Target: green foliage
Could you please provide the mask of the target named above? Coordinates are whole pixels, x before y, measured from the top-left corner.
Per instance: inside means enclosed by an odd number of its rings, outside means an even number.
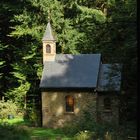
[[[28,108],[26,109],[26,113],[24,115],[24,120],[28,120],[29,121],[31,126],[40,126],[40,115],[37,114],[41,113],[36,109],[35,109],[34,105],[32,108]]]
[[[7,115],[12,115],[16,116],[17,114],[17,105],[11,101],[10,100],[6,101],[5,102],[4,97],[1,101],[0,99],[0,119],[2,120],[7,118],[9,116]]]
[[[4,126],[0,125],[0,138],[3,140],[30,140],[30,136],[27,129],[23,127],[9,126],[10,125]]]
[[[89,140],[93,138],[92,133],[88,131],[84,130],[86,131],[81,131],[77,133],[74,137],[75,140]]]
[[[9,46],[5,46],[1,44],[1,41],[0,44],[0,53],[3,53],[4,49],[5,49]],[[5,62],[1,56],[0,58],[0,68],[2,68],[3,67]]]
[[[3,53],[7,48],[8,46],[3,45],[0,41],[0,89],[2,93],[4,87],[2,83],[3,83],[3,81],[5,78],[4,68],[6,67],[6,60],[2,57]]]
[[[86,19],[91,19],[89,18],[94,19],[95,17],[95,21],[100,23],[104,23],[106,21],[106,17],[102,11],[97,9],[90,8],[83,6],[78,6],[79,10],[81,10],[81,18],[80,16],[81,20],[83,17],[84,21]]]
[[[30,84],[28,82],[24,82],[26,83],[20,85],[20,86],[9,91],[5,94],[6,96],[7,97],[11,99],[16,102],[19,106],[20,107],[24,107],[25,103],[24,102],[26,94],[28,91],[30,87]]]
[[[90,105],[83,111],[83,116],[79,117],[78,118],[74,120],[74,122],[68,125],[67,125],[62,129],[65,134],[68,135],[75,135],[75,139],[88,139],[90,140],[91,138],[96,140],[97,139],[102,139],[111,140],[120,139],[120,140],[127,137],[128,134],[124,128],[122,130],[120,126],[116,125],[112,122],[111,123],[107,122],[105,123],[96,122],[94,116],[93,111],[93,107],[94,106]],[[133,130],[133,133],[136,131],[132,129],[130,130]]]
[[[25,97],[27,93],[30,88],[30,84],[26,79],[26,72],[24,72],[24,71],[20,65],[16,64],[13,65],[13,66],[15,70],[13,73],[12,71],[12,73],[17,80],[19,85],[17,86],[19,87],[16,87],[12,89],[11,89],[5,93],[6,97],[13,100],[14,102],[18,103],[19,107],[24,107],[25,103],[24,104]]]

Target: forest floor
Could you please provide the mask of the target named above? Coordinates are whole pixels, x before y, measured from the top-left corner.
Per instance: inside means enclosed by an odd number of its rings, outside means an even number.
[[[0,120],[0,125],[6,126],[8,127],[0,127],[0,131],[2,131],[3,135],[5,138],[5,134],[7,139],[4,139],[5,140],[14,140],[16,139],[9,139],[9,137],[11,138],[12,135],[14,137],[18,134],[14,134],[18,132],[18,129],[25,130],[29,135],[29,140],[73,140],[74,138],[74,136],[70,135],[66,135],[63,131],[62,129],[54,129],[39,127],[33,127],[31,123],[27,119],[26,121],[22,118],[11,118],[13,119],[8,119],[1,121]],[[126,135],[122,134],[124,135],[120,134],[123,133],[125,132],[123,128],[121,132],[120,130],[120,133],[117,137],[116,140],[136,140],[136,134],[132,133],[135,132],[135,128],[134,130],[132,129],[133,127],[129,130],[129,126],[128,128],[126,124],[125,127],[125,128],[127,132]],[[23,134],[22,132],[21,135],[21,140],[27,140],[26,138],[22,138]],[[13,130],[11,133],[11,131],[14,127],[16,131]],[[12,129],[8,126],[13,126],[13,128]],[[8,132],[10,136],[7,138]],[[132,126],[134,125],[132,124],[128,124]],[[108,139],[111,140],[115,140],[113,139]],[[1,133],[0,136],[1,138]],[[20,130],[19,132],[21,132]],[[124,137],[125,135],[125,139]],[[116,137],[116,134],[115,135]]]
[[[26,129],[28,131],[31,138],[31,140],[61,140],[59,139],[64,140],[71,140],[73,139],[72,136],[69,136],[65,135],[61,129],[54,129],[38,127],[32,127],[30,126],[30,122],[26,121],[25,121],[21,118],[14,118],[12,119],[7,119],[3,121],[6,124],[10,125],[14,126],[13,125],[22,127]],[[2,123],[1,121],[0,124]]]

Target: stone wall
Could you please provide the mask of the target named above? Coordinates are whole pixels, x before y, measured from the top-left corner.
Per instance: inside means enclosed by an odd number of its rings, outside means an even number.
[[[93,111],[96,111],[96,95],[92,93],[88,92],[87,93],[83,92],[42,92],[42,125],[45,127],[51,127],[55,128],[64,126],[67,122],[71,122],[75,118],[81,115],[82,115],[82,110],[88,105],[92,102],[93,105],[93,103],[95,104],[95,108],[93,108]],[[75,100],[74,107],[74,112],[66,112],[65,106],[66,108],[65,101],[65,97],[68,95],[70,95],[74,97],[74,102]]]
[[[114,95],[110,94],[112,95],[98,95],[97,102],[97,117],[99,122],[111,122],[115,125],[116,123],[116,126],[119,122],[118,123],[119,119],[119,103],[118,96]],[[106,98],[110,98],[111,103],[111,107],[110,109],[106,109],[104,105],[104,99]]]
[[[50,92],[42,92],[42,125],[45,127],[50,127],[54,128],[61,127],[75,119],[77,117],[82,117],[82,112],[87,106],[92,104],[92,107],[93,117],[98,120],[96,121],[103,122],[113,122],[114,124],[118,124],[119,116],[118,101],[118,97],[113,94],[109,95],[95,95],[95,93],[87,92],[59,92],[52,92],[48,91]],[[68,95],[70,95],[74,97],[74,112],[66,112],[66,108],[65,97]],[[104,100],[107,96],[108,97],[111,99],[111,109],[107,110],[104,107]]]

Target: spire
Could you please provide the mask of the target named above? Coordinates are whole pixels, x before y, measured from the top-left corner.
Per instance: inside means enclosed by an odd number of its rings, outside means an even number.
[[[52,33],[52,30],[50,22],[51,16],[50,10],[48,10],[48,23],[43,37],[42,41],[51,41],[49,40],[54,41],[55,41],[55,39]]]
[[[52,30],[50,22],[48,22],[44,35],[42,41],[47,41],[51,40],[54,41],[55,40],[52,34]]]

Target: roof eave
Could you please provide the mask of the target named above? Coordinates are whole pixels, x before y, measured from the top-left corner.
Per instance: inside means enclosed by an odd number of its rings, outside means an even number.
[[[55,91],[53,90],[58,91],[64,90],[73,91],[94,91],[95,89],[95,87],[40,87],[41,91]]]

